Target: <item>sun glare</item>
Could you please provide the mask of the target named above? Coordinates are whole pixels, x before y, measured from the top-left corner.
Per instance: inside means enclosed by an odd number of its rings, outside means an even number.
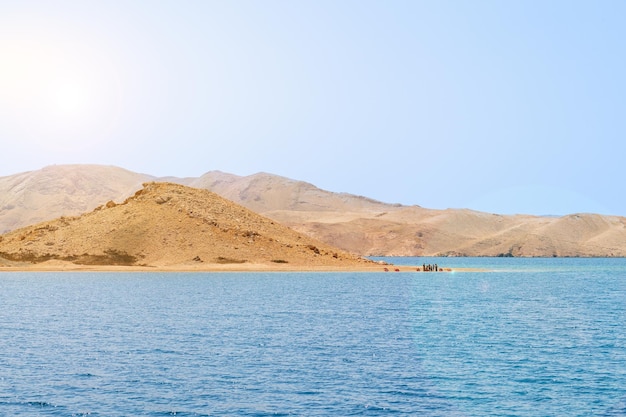
[[[33,91],[29,128],[34,140],[59,150],[70,148],[74,149],[85,146],[92,142],[98,134],[98,129],[107,114],[105,99],[102,89],[98,84],[100,80],[88,73],[66,69],[66,76],[59,76],[54,72],[42,74],[40,86]]]
[[[27,39],[13,42],[0,42],[0,56],[7,58],[0,68],[0,111],[12,115],[7,121],[6,131],[14,132],[13,136],[25,143],[31,143],[48,151],[59,152],[81,149],[93,149],[115,128],[120,114],[121,90],[117,66],[107,58],[107,53],[93,53],[92,49],[79,40],[71,44],[59,42],[37,42]]]
[[[67,119],[76,118],[80,118],[92,103],[89,103],[89,96],[88,87],[77,83],[73,83],[66,81],[61,81],[53,83],[48,93],[48,101],[49,111],[55,116]]]

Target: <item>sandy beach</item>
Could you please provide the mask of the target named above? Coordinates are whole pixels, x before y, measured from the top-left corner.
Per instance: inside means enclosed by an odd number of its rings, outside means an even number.
[[[79,272],[83,271],[102,272],[390,272],[409,272],[433,274],[456,272],[471,272],[479,270],[470,268],[451,268],[441,267],[438,272],[430,271],[422,271],[421,266],[401,265],[389,265],[365,263],[358,265],[341,266],[333,265],[296,265],[269,263],[238,263],[228,264],[206,263],[190,263],[170,265],[146,266],[100,265],[80,265],[65,261],[52,260],[35,264],[23,262],[12,262],[6,261],[0,262],[0,272]]]

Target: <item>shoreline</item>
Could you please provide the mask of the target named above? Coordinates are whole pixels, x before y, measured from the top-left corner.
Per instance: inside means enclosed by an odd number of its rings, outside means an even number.
[[[438,271],[422,271],[419,265],[385,265],[377,264],[342,266],[296,265],[256,263],[228,264],[188,264],[141,266],[109,265],[79,265],[68,262],[58,261],[49,261],[38,264],[28,264],[22,263],[0,264],[0,273],[5,272],[257,272],[382,272],[394,273],[401,272],[412,272],[418,274],[435,274],[459,272],[480,272],[485,270],[474,268],[449,268],[443,267]]]

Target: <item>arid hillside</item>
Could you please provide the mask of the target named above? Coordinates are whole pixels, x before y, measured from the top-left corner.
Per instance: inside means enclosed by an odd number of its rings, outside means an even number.
[[[40,170],[22,173],[6,177],[0,177],[0,233],[54,218],[64,215],[68,216],[82,214],[110,200],[121,201],[142,187],[142,183],[154,179],[148,175],[138,174],[118,167],[94,165],[58,165],[44,168]]]
[[[119,265],[153,267],[195,267],[202,269],[203,264],[246,264],[296,267],[325,267],[340,268],[366,265],[370,262],[305,236],[208,191],[170,183],[147,183],[145,187],[120,204],[111,201],[85,214],[75,217],[63,217],[10,232],[0,237],[0,263],[6,266],[18,263],[68,262],[81,265]]]
[[[395,206],[371,199],[346,193],[335,193],[320,189],[312,184],[266,173],[260,173],[243,177],[216,171],[211,171],[194,180],[185,179],[186,183],[191,186],[210,190],[230,200],[241,204],[258,213],[269,213],[275,211],[340,212],[366,212],[371,211],[376,212],[387,207]]]
[[[311,184],[265,173],[261,173],[243,177],[217,171],[211,171],[198,178],[156,177],[132,172],[118,167],[93,165],[56,165],[37,170],[0,178],[0,233],[58,217],[79,215],[111,200],[121,202],[141,188],[143,183],[149,181],[171,182],[212,191],[225,198],[259,213],[284,210],[323,212],[379,211],[383,208],[394,206],[363,197],[344,193],[334,193],[320,189]]]
[[[213,191],[227,199],[311,237],[352,253],[363,255],[428,256],[587,256],[594,257],[613,256],[626,257],[626,218],[593,214],[575,214],[559,217],[520,215],[507,216],[462,209],[437,210],[379,202],[365,197],[322,190],[308,183],[265,173],[242,177],[213,170],[197,178],[158,178],[113,167],[73,165],[48,167],[41,170],[0,178],[0,232],[61,216],[74,216],[110,201],[122,202],[146,181],[163,180]]]
[[[270,217],[305,234],[364,255],[393,256],[500,256],[535,257],[626,257],[626,218],[591,214],[574,214],[556,218],[523,215],[507,216],[477,212],[469,210],[434,210],[407,207],[391,212],[374,214],[356,213],[346,214],[341,218],[322,218],[314,221],[311,213],[287,212],[266,213]]]

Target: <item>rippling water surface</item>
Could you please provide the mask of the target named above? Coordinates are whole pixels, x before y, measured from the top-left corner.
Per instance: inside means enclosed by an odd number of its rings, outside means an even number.
[[[345,273],[0,273],[0,416],[269,416],[273,415],[342,416],[354,415],[497,416],[580,415],[622,416],[626,414],[626,259],[394,259],[395,264],[437,263],[441,266],[486,268],[493,272],[421,273],[413,272]]]

